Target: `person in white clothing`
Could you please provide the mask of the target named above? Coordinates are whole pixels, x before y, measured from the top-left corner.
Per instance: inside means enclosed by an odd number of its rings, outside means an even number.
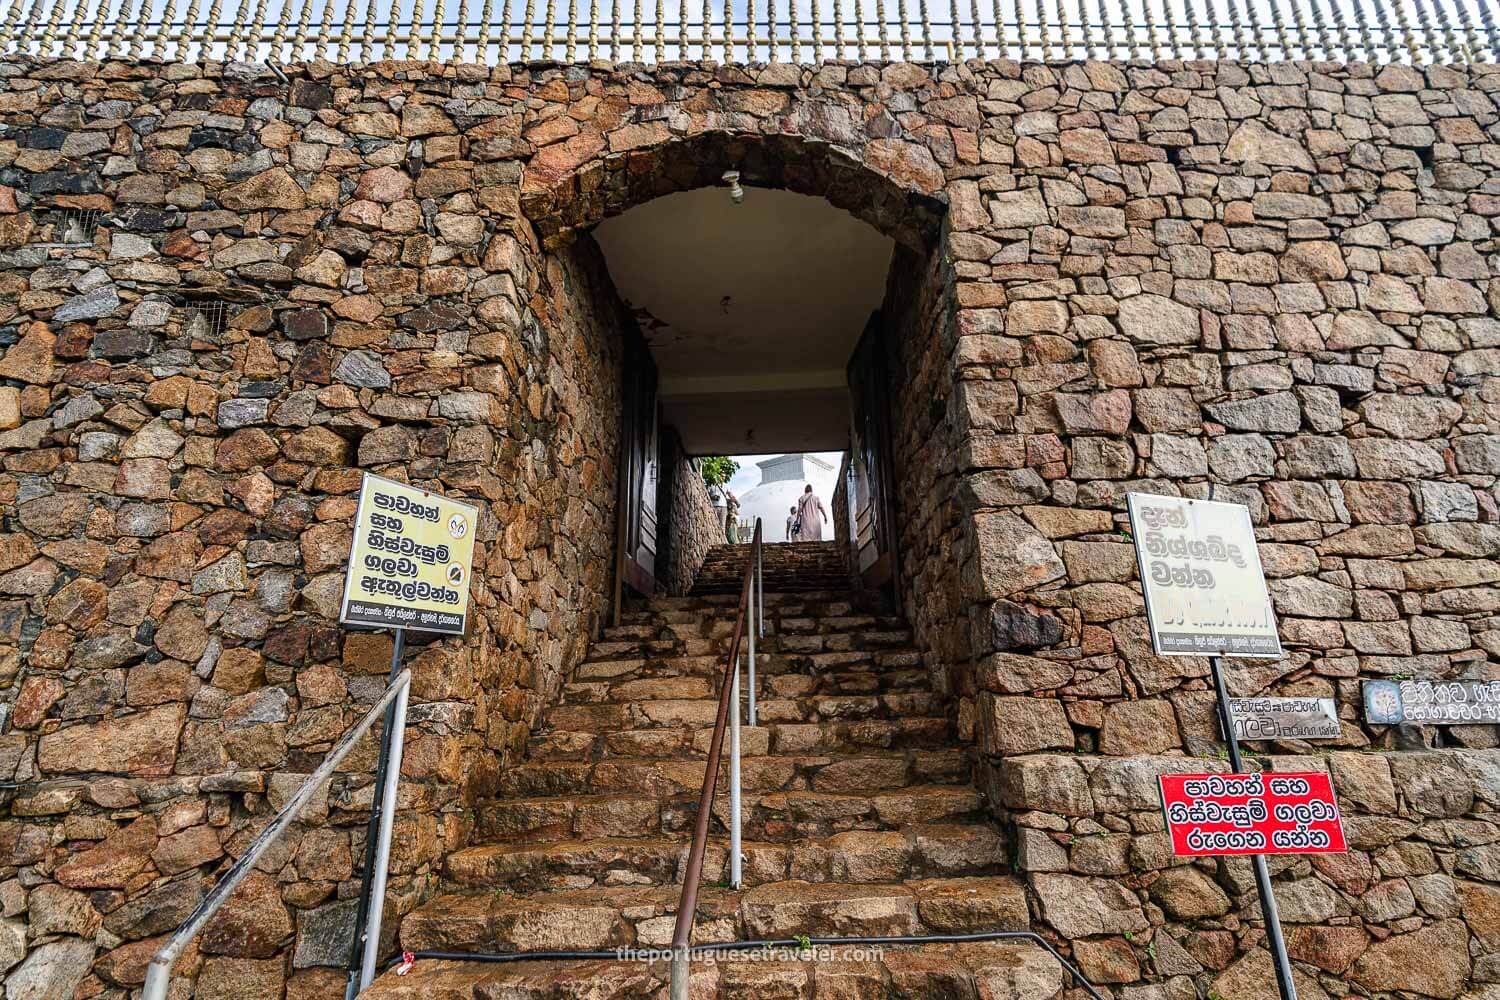
[[[785,540],[791,542],[797,541],[799,536],[799,526],[797,516],[797,508],[795,505],[789,508],[790,513],[786,521],[786,533]]]
[[[799,541],[822,541],[822,524],[828,520],[828,514],[821,501],[814,493],[812,485],[807,484],[803,496],[799,499],[797,511],[800,524]]]

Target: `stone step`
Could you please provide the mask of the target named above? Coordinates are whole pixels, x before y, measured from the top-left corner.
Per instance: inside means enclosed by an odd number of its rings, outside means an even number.
[[[657,727],[712,727],[717,719],[717,698],[684,698],[651,700],[594,702],[559,705],[545,711],[537,731],[543,733],[554,731],[589,731],[600,732]],[[877,695],[820,695],[801,698],[767,698],[763,692],[757,702],[757,721],[762,724],[794,722],[807,723],[853,719],[934,716],[945,714],[948,699],[930,692],[900,691]]]
[[[909,627],[895,619],[857,615],[838,616],[822,621],[802,616],[800,608],[798,616],[781,618],[767,617],[756,645],[768,651],[818,649],[886,648],[912,644],[913,634]],[[733,639],[734,617],[706,618],[696,616],[692,622],[669,621],[659,617],[604,627],[598,646],[610,651],[618,644],[671,649],[696,643],[699,653],[726,650]],[[748,632],[744,632],[741,640],[748,645]],[[820,637],[824,641],[808,645]]]
[[[848,590],[851,582],[848,569],[837,565],[768,565],[760,567],[760,585],[765,589],[783,594],[810,592]],[[709,586],[731,587],[736,595],[744,582],[745,565],[743,560],[705,559],[687,596],[730,591],[710,591]]]
[[[792,594],[832,592],[849,589],[851,581],[847,572],[824,570],[776,570],[767,568],[763,574],[761,584],[763,590]],[[699,574],[687,596],[728,595],[737,597],[743,585],[743,567],[705,567]]]
[[[815,723],[778,723],[740,728],[743,756],[823,754],[853,754],[870,750],[945,749],[953,745],[957,726],[948,716],[914,716],[905,718],[826,721]],[[684,726],[618,730],[609,732],[556,730],[531,737],[528,759],[534,762],[563,760],[588,761],[613,757],[706,758],[712,734],[712,726]]]
[[[908,626],[881,602],[831,584],[823,591],[767,593],[766,634],[757,640],[758,726],[742,728],[744,887],[728,889],[728,781],[723,771],[713,806],[694,935],[698,943],[806,935],[889,935],[1027,928],[1025,892],[1007,872],[1008,847],[971,782],[967,752],[957,749],[949,698],[936,693]],[[592,950],[665,947],[670,941],[738,595],[651,599],[627,612],[623,625],[608,629],[534,731],[525,763],[504,771],[495,798],[475,805],[475,840],[480,843],[447,856],[438,895],[407,916],[400,929],[403,948],[447,951]],[[896,949],[884,961],[853,966],[799,962],[696,962],[694,995],[756,997],[928,996],[1044,1000],[1060,995],[1061,968],[1039,949],[987,945]],[[666,996],[665,965],[599,961],[501,965],[423,962],[401,983],[385,976],[368,995],[453,1000]]]
[[[757,642],[757,661],[784,662],[786,670],[800,670],[844,663],[858,664],[919,663],[921,658],[908,634],[877,632],[851,635],[797,635],[771,636]],[[698,675],[715,675],[720,673],[732,643],[729,636],[710,639],[629,639],[600,643],[598,649],[591,651],[584,664],[638,661],[668,664],[683,661],[679,672]],[[748,655],[748,641],[741,640],[741,655]]]
[[[758,644],[756,662],[757,674],[800,673],[822,673],[843,670],[881,670],[913,668],[921,665],[921,655],[905,643],[895,642],[848,648],[841,642],[808,642],[812,637],[784,637],[789,641],[776,643],[768,649]],[[609,653],[601,651],[578,665],[573,679],[581,681],[622,679],[631,675],[656,676],[696,676],[717,678],[723,675],[728,655],[727,645],[718,649],[716,644],[693,652],[682,644],[675,643],[663,649],[630,648],[625,644],[612,644]],[[747,647],[741,664],[749,662]],[[616,646],[627,647],[617,651]]]
[[[894,830],[915,824],[943,823],[983,819],[981,794],[968,785],[922,785],[882,792],[853,794],[807,791],[747,793],[742,796],[742,833],[747,839],[784,844],[801,837],[827,836],[851,830]],[[699,791],[664,797],[624,794],[565,797],[506,798],[480,803],[475,810],[479,836],[484,843],[536,843],[551,839],[582,839],[667,834],[690,838],[696,819]],[[727,791],[717,796],[712,809],[719,833],[727,832],[731,809]]]
[[[768,547],[763,550],[761,569],[765,575],[795,576],[799,574],[816,575],[848,575],[847,560],[841,550],[833,550],[826,553],[795,553],[799,558],[778,557],[777,550]],[[706,574],[713,576],[741,574],[752,556],[748,546],[730,546],[722,549],[710,550],[705,556],[699,575],[700,580]]]
[[[803,697],[772,697],[772,683],[757,684],[756,716],[759,723],[815,723],[862,718],[894,718],[942,714],[948,703],[944,696],[927,691],[888,691],[882,694],[809,694]],[[650,726],[713,726],[718,710],[718,696],[632,700],[581,700],[547,709],[541,721],[541,733],[549,729],[645,729]],[[612,691],[583,688],[573,694],[612,694]]]
[[[884,602],[865,600],[857,594],[779,594],[765,592],[766,603],[759,616],[769,625],[778,621],[802,619],[817,622],[827,620],[830,629],[836,621],[843,627],[850,621],[874,621],[905,627],[905,620],[894,614]],[[622,625],[654,624],[686,626],[702,622],[733,622],[738,615],[738,601],[719,598],[660,597],[628,604],[622,612]]]
[[[846,559],[846,545],[832,538],[815,541],[781,542],[774,544],[763,544],[761,559],[764,566],[789,566],[827,564],[842,564]],[[724,542],[709,548],[705,556],[705,562],[744,562],[752,551],[749,544]],[[769,525],[762,528],[769,531]]]
[[[763,692],[757,702],[757,720],[763,723],[790,722],[816,722],[855,719],[930,716],[942,714],[949,703],[947,697],[925,690],[893,690],[877,694],[810,695],[803,697],[775,697],[773,692]],[[775,688],[774,679],[766,687]]]
[[[742,755],[751,756],[793,756],[811,754],[856,754],[873,750],[942,749],[952,746],[955,727],[950,717],[933,716],[898,719],[876,719],[836,722],[778,724],[741,728]],[[531,738],[529,759],[534,762],[555,761],[591,761],[623,757],[701,759],[707,756],[712,728],[704,727],[668,727],[612,731],[555,731]]]
[[[699,894],[692,938],[695,943],[773,939],[807,935],[887,936],[1028,929],[1028,910],[1023,886],[1011,876],[989,876],[886,883],[845,883],[775,882],[740,890],[704,885]],[[681,891],[680,885],[643,887],[602,887],[526,895],[508,893],[446,894],[428,901],[406,916],[399,929],[402,949],[500,952],[559,950],[601,950],[626,947],[656,948],[669,946]]]
[[[576,703],[630,700],[638,698],[659,699],[715,697],[724,663],[710,658],[653,660],[643,659],[582,663],[575,672],[575,681],[564,688],[566,701]],[[791,669],[796,663],[787,657],[757,657],[756,666],[760,697],[795,697],[849,695],[928,691],[932,679],[926,671],[905,665],[900,656],[877,656],[875,664],[851,663],[842,657],[827,669],[809,673]],[[701,674],[692,671],[712,667]],[[743,681],[748,686],[748,674]]]
[[[816,617],[803,615],[792,616],[784,614],[770,618],[770,624],[775,625],[778,634],[842,634],[854,631],[887,630],[910,637],[912,633],[905,621],[897,617],[861,614]]]
[[[914,749],[880,754],[796,756],[742,756],[742,789],[753,792],[810,790],[843,793],[883,791],[923,784],[950,784],[968,781],[969,770],[963,751]],[[649,793],[659,798],[702,789],[706,760],[621,757],[596,761],[528,761],[502,772],[498,783],[501,797],[532,797],[624,793]]]
[[[1003,837],[990,822],[913,825],[899,831],[850,831],[823,838],[803,838],[794,843],[743,841],[744,879],[747,887],[788,880],[815,882],[893,882],[928,877],[979,876],[1003,872],[1007,860]],[[681,881],[689,848],[688,838],[599,837],[541,843],[500,843],[468,848],[449,855],[445,864],[445,886],[529,893],[595,886],[670,885]],[[710,838],[704,855],[703,878],[706,885],[728,879],[728,839]]]
[[[780,592],[813,591],[828,589],[848,588],[852,582],[848,568],[834,564],[818,563],[798,566],[767,564],[762,565],[762,578],[766,587]],[[744,580],[745,560],[706,559],[697,576],[690,594],[709,592],[706,587],[719,585],[738,588]]]
[[[890,648],[790,651],[757,649],[756,672],[758,677],[782,674],[820,675],[843,672],[886,672],[915,669],[923,666],[921,656],[915,649],[897,645]],[[638,650],[608,658],[597,656],[579,664],[572,679],[579,682],[627,680],[637,677],[706,677],[715,681],[725,673],[728,650],[711,648],[695,653],[674,647],[656,652]],[[748,652],[741,656],[742,668],[748,669]]]
[[[784,960],[732,961],[694,959],[689,984],[690,996],[700,999],[716,997],[737,1000],[789,1000],[793,998],[900,998],[906,1000],[1058,1000],[1063,996],[1064,972],[1057,961],[1035,945],[1004,942],[888,947],[881,951],[878,960],[867,959],[867,950],[851,950],[843,960],[813,962],[790,957]],[[388,971],[361,995],[366,1000],[634,1000],[666,1000],[669,990],[669,960],[663,957],[650,961],[517,962],[501,964],[455,961],[422,961],[404,977]]]
[[[779,591],[771,587],[762,587],[767,616],[796,607],[804,608],[809,615],[839,615],[855,613],[891,614],[890,600],[877,592],[852,591],[846,585],[819,591]],[[642,611],[654,613],[709,612],[733,614],[739,594],[656,596],[634,602],[624,610],[626,614]]]
[[[761,570],[763,579],[768,582],[773,579],[786,581],[789,586],[774,588],[779,590],[798,589],[798,584],[804,580],[827,581],[822,585],[831,589],[841,585],[848,588],[851,575],[846,567],[834,561],[812,561],[801,564],[792,564],[763,561]],[[711,556],[706,559],[695,580],[695,589],[707,582],[739,583],[742,579],[747,560],[743,558],[716,558]],[[818,589],[809,585],[808,589]]]
[[[817,577],[821,576],[842,577],[847,582],[850,575],[843,559],[818,559],[793,561],[763,557],[761,567],[763,575],[768,578],[774,576],[794,579],[800,576]],[[707,579],[740,579],[749,560],[749,549],[739,549],[728,555],[712,552],[706,555],[696,581]]]
[[[798,588],[810,591],[821,591],[830,590],[848,582],[848,576],[817,575],[779,576],[773,574],[767,574],[762,585],[786,592],[795,592]],[[713,577],[699,577],[690,591],[690,595],[710,595],[714,594],[739,595],[743,583],[736,577],[720,579]]]
[[[830,542],[820,543],[783,543],[773,546],[763,546],[760,564],[765,572],[794,572],[798,570],[830,571],[847,565],[847,557],[843,547]],[[704,558],[704,566],[716,568],[741,568],[751,559],[752,551],[748,544],[727,544],[709,549]]]
[[[792,560],[762,557],[761,574],[766,587],[780,591],[837,589],[849,587],[852,581],[848,563],[841,553],[830,553],[830,557]],[[747,549],[729,553],[709,552],[695,578],[691,594],[737,591],[743,582],[749,555]]]
[[[797,608],[797,614],[785,616],[766,615],[760,640],[771,646],[781,635],[821,635],[856,636],[866,633],[890,633],[882,639],[884,645],[911,640],[912,633],[908,625],[898,619],[886,616],[850,614],[819,618],[806,616],[803,608]],[[687,612],[688,621],[672,620],[677,617],[660,614],[627,616],[619,626],[607,626],[602,633],[605,641],[646,639],[652,641],[715,638],[728,641],[732,636],[736,616],[726,613],[720,617]]]

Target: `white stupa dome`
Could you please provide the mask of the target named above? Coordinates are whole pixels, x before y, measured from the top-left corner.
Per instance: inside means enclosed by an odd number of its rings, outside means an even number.
[[[795,506],[807,485],[811,484],[830,514],[830,522],[823,526],[823,538],[832,540],[832,492],[837,473],[834,467],[813,454],[783,454],[757,463],[761,471],[761,483],[740,495],[740,522],[752,525],[757,516],[763,520],[765,542],[785,542],[785,523],[791,507]]]

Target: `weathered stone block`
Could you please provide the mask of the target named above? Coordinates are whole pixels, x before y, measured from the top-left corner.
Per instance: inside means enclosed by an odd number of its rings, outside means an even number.
[[[983,587],[989,597],[1004,597],[1042,585],[1065,575],[1066,569],[1051,542],[1024,521],[1010,513],[981,511],[975,514],[974,521],[978,551],[978,569]]]
[[[1462,921],[1452,920],[1435,924],[1373,944],[1354,964],[1347,975],[1354,982],[1373,990],[1406,990],[1436,998],[1455,998],[1462,992],[1470,970],[1467,929]]]
[[[89,772],[130,773],[159,776],[169,773],[176,753],[178,737],[185,714],[185,706],[171,704],[131,715],[86,726],[77,726],[43,737],[38,747],[38,765],[44,772],[61,773]]]
[[[1107,706],[1099,745],[1101,753],[1119,756],[1130,756],[1154,754],[1177,748],[1180,743],[1175,713],[1170,703],[1163,700],[1151,700],[1119,702]]]
[[[984,727],[984,748],[987,753],[1000,756],[1031,753],[1041,750],[1073,747],[1074,737],[1061,703],[1053,699],[999,696],[985,691],[980,697],[981,715]]]
[[[1137,898],[1121,884],[1110,880],[1081,878],[1069,875],[1042,873],[1034,877],[1033,884],[1040,901],[1043,918],[1065,937],[1083,937],[1092,935],[1134,933],[1144,930],[1148,925]]]
[[[1076,816],[1091,816],[1095,809],[1087,778],[1077,758],[1049,755],[1009,757],[999,763],[999,781],[1002,799],[1007,807],[1018,810],[1037,810]]]
[[[1162,907],[1173,917],[1179,919],[1193,919],[1222,916],[1230,910],[1232,905],[1228,895],[1206,874],[1196,866],[1189,865],[1162,872],[1151,884],[1149,890],[1152,900]]]

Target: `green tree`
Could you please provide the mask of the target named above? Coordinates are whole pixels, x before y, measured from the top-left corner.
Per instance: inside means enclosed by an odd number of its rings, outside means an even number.
[[[739,468],[738,463],[726,456],[714,456],[698,459],[698,467],[705,484],[712,493],[718,493],[730,480]]]

